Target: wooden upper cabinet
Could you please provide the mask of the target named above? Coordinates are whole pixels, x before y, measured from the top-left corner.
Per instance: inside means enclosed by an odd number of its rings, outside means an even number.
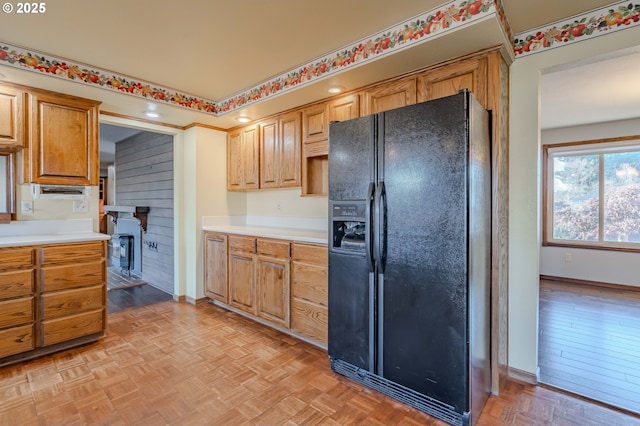
[[[227,145],[227,190],[234,191],[242,190],[242,170],[243,164],[241,156],[241,129],[228,134]]]
[[[293,187],[300,186],[301,180],[301,173],[300,169],[301,157],[301,117],[300,112],[294,112],[280,116],[279,121],[278,168],[278,187]]]
[[[480,58],[472,58],[449,64],[442,67],[431,70],[418,77],[418,102],[422,102],[453,95],[464,89],[468,89],[472,92],[483,107],[488,109],[487,94],[487,60],[485,56]]]
[[[4,146],[11,147],[23,147],[26,143],[25,136],[26,96],[26,92],[17,88],[10,86],[0,85],[0,147]]]
[[[318,142],[327,140],[329,136],[329,124],[333,121],[343,121],[359,117],[360,115],[360,95],[356,93],[335,98],[323,103],[304,109],[302,113],[303,129],[303,142],[306,144]]]
[[[351,119],[360,117],[360,94],[354,93],[333,99],[328,102],[328,122],[337,121],[345,121]]]
[[[25,157],[25,172],[22,177],[27,182],[47,184],[80,185],[99,185],[99,150],[98,127],[98,102],[80,98],[46,92],[34,92],[29,94],[30,112],[30,129],[28,153]]]
[[[291,112],[261,123],[260,128],[260,141],[261,145],[260,156],[260,188],[276,188],[300,186],[301,125],[300,112]]]
[[[255,125],[243,129],[242,134],[242,156],[244,160],[243,175],[243,181],[244,189],[257,189],[259,185],[259,126]]]
[[[316,105],[304,109],[302,112],[303,142],[306,144],[321,141],[328,139],[328,126],[329,122],[328,115],[328,103],[324,103]]]
[[[381,112],[409,105],[415,104],[417,99],[416,90],[416,81],[414,77],[410,79],[402,80],[369,89],[364,92],[363,115],[375,114]]]
[[[227,144],[227,188],[231,191],[237,191],[251,189],[257,189],[259,186],[259,171],[260,131],[258,125],[251,125],[229,133]]]
[[[260,188],[276,188],[278,185],[278,159],[279,155],[278,138],[278,119],[276,118],[263,122],[260,126],[260,141],[261,145],[260,154]]]

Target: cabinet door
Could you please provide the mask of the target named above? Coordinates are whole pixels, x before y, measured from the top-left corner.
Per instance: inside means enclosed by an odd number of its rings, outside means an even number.
[[[27,172],[23,173],[25,181],[30,176],[30,182],[46,184],[90,185],[97,186],[99,177],[98,107],[98,103],[78,98],[37,92],[30,94],[31,113],[30,122],[31,127],[28,154]]]
[[[243,189],[242,182],[243,179],[242,174],[242,154],[241,131],[234,131],[236,132],[229,133],[227,143],[227,189],[230,191],[237,191]]]
[[[288,328],[290,324],[290,317],[289,313],[290,309],[289,295],[290,277],[290,264],[289,259],[283,259],[266,256],[258,256],[257,272],[258,274],[258,300],[257,315],[262,318],[274,323]]]
[[[360,117],[360,97],[358,93],[347,95],[329,101],[328,106],[328,117],[329,123],[333,121],[345,121],[351,119]]]
[[[363,115],[375,114],[381,112],[397,108],[404,106],[411,105],[416,103],[416,79],[411,79],[398,81],[370,89],[364,92],[364,96]]]
[[[243,252],[239,252],[231,251],[228,259],[229,305],[254,315],[256,314],[255,289],[254,254]]]
[[[17,88],[9,86],[0,85],[0,146],[25,146],[25,118],[26,112],[25,108],[26,104],[25,96],[25,92]]]
[[[258,125],[253,125],[242,129],[241,137],[242,145],[242,149],[241,156],[243,165],[242,168],[242,181],[243,189],[259,189],[259,152],[260,146],[259,133],[259,129]]]
[[[418,77],[418,102],[422,102],[456,94],[461,90],[467,89],[472,92],[483,107],[488,108],[487,101],[487,62],[486,58],[472,58],[466,60],[454,63],[429,71]]]
[[[219,300],[224,303],[228,303],[227,290],[227,236],[223,234],[205,233],[205,295],[213,299]]]
[[[260,188],[273,188],[278,187],[279,146],[278,127],[278,119],[272,119],[260,124],[260,142],[261,146],[260,155]]]
[[[303,143],[311,143],[328,139],[328,127],[329,123],[328,116],[328,103],[323,103],[321,104],[312,106],[303,110],[302,113]]]
[[[279,187],[293,187],[300,186],[301,178],[301,117],[299,112],[293,112],[280,117],[279,121],[278,156],[277,170]]]

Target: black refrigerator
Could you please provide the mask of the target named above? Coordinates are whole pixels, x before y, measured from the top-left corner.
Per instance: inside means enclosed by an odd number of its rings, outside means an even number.
[[[351,120],[331,123],[329,133],[329,320],[328,350],[332,370],[451,424],[462,425],[474,423],[490,393],[490,330],[491,180],[489,115],[467,90],[454,95]]]

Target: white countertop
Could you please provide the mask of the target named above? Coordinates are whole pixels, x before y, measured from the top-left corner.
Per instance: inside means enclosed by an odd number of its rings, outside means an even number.
[[[0,225],[0,247],[8,247],[32,245],[65,243],[74,242],[97,241],[102,241],[111,239],[109,235],[93,232],[93,221],[90,219],[52,220],[16,221],[7,224]]]
[[[97,233],[72,233],[68,234],[52,234],[30,235],[20,236],[4,237],[0,236],[0,247],[9,247],[33,245],[51,244],[75,242],[96,241],[109,240],[110,236],[105,234]]]
[[[288,240],[321,244],[327,244],[328,238],[328,234],[326,229],[321,226],[327,223],[325,219],[287,218],[249,217],[231,217],[227,218],[219,217],[203,217],[202,230],[206,231],[237,234],[260,237]]]

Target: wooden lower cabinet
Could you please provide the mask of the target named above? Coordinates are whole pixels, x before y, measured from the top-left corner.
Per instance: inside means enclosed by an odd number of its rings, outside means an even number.
[[[280,330],[325,347],[327,343],[328,323],[327,302],[328,292],[327,271],[328,267],[327,246],[322,244],[299,243],[285,240],[205,232],[205,294],[217,303],[236,309],[250,315],[263,323],[272,325]],[[223,252],[218,245],[226,237],[228,250],[226,265],[219,259]],[[217,292],[208,291],[209,282],[217,281]],[[223,276],[227,277],[227,289],[221,289],[220,281]],[[229,297],[226,302],[217,295],[226,291]]]
[[[328,341],[328,255],[327,245],[293,243],[292,248],[291,309],[291,327],[293,331],[312,338],[326,345]]]
[[[34,349],[34,326],[32,323],[25,325],[0,330],[0,358],[2,358],[30,351]]]
[[[0,249],[0,366],[6,365],[92,341],[102,337],[106,326],[106,241],[66,244],[57,244]]]
[[[205,237],[204,249],[205,255],[205,286],[204,290],[207,297],[218,300],[224,303],[228,303],[227,278],[227,235],[223,234],[206,232]]]
[[[290,248],[289,242],[257,239],[257,285],[258,297],[257,316],[286,328],[290,325],[289,304],[290,272],[290,262],[289,258]]]
[[[0,248],[0,366],[3,358],[35,349],[35,336],[34,329],[36,318],[35,302],[36,298],[35,287],[35,273],[36,263],[34,249],[30,247],[21,247],[17,248]]]
[[[251,237],[237,236],[229,236],[228,279],[229,305],[253,315],[256,315],[255,274],[255,238]]]

